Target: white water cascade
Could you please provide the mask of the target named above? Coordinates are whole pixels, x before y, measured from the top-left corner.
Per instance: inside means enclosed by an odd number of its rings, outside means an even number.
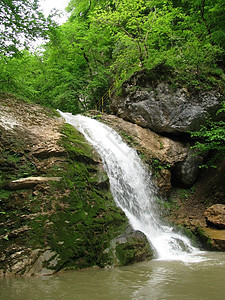
[[[103,161],[104,167],[108,175],[112,194],[117,205],[124,211],[132,226],[136,230],[142,231],[147,237],[155,252],[156,258],[164,260],[182,260],[186,261],[195,254],[200,252],[198,249],[192,246],[190,240],[186,237],[174,232],[172,227],[164,224],[160,219],[157,212],[157,196],[156,189],[151,181],[150,175],[141,161],[136,151],[131,148],[123,142],[120,136],[111,128],[91,118],[79,115],[74,116],[69,113],[64,113],[60,112],[61,116],[64,118],[66,122],[72,125],[77,129],[85,136],[86,140],[92,144],[100,155]]]

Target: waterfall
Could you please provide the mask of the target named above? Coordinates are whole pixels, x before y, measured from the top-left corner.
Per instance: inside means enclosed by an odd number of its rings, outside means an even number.
[[[157,194],[155,186],[151,181],[151,175],[142,162],[135,150],[131,148],[123,142],[121,137],[113,129],[108,126],[88,117],[78,115],[74,116],[69,113],[64,113],[60,112],[61,116],[65,119],[66,122],[72,125],[84,135],[87,141],[91,143],[97,151],[101,157],[110,182],[110,188],[116,204],[124,211],[130,223],[134,229],[142,231],[147,237],[155,252],[156,258],[167,260],[182,259],[187,256],[200,252],[196,248],[192,246],[190,240],[186,237],[174,232],[173,228],[162,222],[157,212]]]

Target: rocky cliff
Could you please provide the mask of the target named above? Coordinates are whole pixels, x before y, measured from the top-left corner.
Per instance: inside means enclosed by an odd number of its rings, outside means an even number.
[[[221,90],[189,91],[185,88],[170,85],[169,81],[162,81],[157,74],[151,74],[146,70],[141,70],[132,75],[121,87],[120,93],[114,94],[111,100],[111,110],[116,116],[101,116],[102,120],[109,123],[124,136],[131,145],[137,149],[151,169],[157,185],[162,194],[167,197],[167,207],[169,212],[168,219],[174,223],[190,229],[202,238],[203,242],[207,241],[211,248],[225,250],[225,229],[218,230],[224,226],[224,209],[220,209],[220,213],[216,213],[214,208],[209,209],[211,216],[209,217],[205,210],[216,203],[224,208],[225,196],[224,176],[225,164],[223,160],[217,162],[217,169],[201,170],[199,168],[205,158],[195,154],[192,148],[193,142],[190,138],[189,131],[199,130],[201,124],[205,123],[206,119],[210,117],[215,120],[218,118],[217,111],[224,99],[224,94]],[[208,221],[212,218],[215,219],[215,214],[221,225]],[[212,226],[212,230],[206,226]]]
[[[185,88],[171,86],[169,82],[156,80],[152,76],[147,70],[143,70],[137,72],[131,76],[129,80],[125,81],[122,86],[120,94],[112,96],[111,107],[112,112],[122,118],[159,133],[174,135],[183,135],[189,131],[198,130],[201,124],[203,124],[207,116],[216,117],[216,113],[220,106],[221,101],[224,100],[224,96],[222,92],[218,90],[200,91],[189,91]]]
[[[199,167],[202,162],[203,157],[194,154],[194,152],[191,148],[189,142],[182,142],[163,136],[152,131],[150,129],[144,128],[138,125],[127,121],[114,115],[101,114],[97,117],[100,121],[104,122],[115,129],[123,137],[126,142],[136,149],[146,163],[150,166],[161,194],[168,195],[171,189],[171,180],[176,180],[177,184],[185,186],[192,186],[194,183],[199,173]]]
[[[21,275],[49,275],[63,269],[75,269],[96,266],[102,267],[110,265],[115,266],[126,264],[151,258],[152,252],[144,235],[130,229],[125,215],[115,204],[110,193],[108,179],[103,169],[102,164],[97,154],[84,139],[82,135],[72,127],[63,123],[59,116],[51,110],[14,99],[11,95],[1,95],[0,100],[0,225],[0,275],[4,276]]]
[[[110,193],[108,179],[103,169],[101,161],[97,154],[84,139],[82,135],[70,126],[65,124],[56,113],[49,109],[14,99],[11,95],[0,95],[0,220],[0,272],[1,276],[22,275],[49,275],[64,269],[76,269],[94,266],[117,266],[152,258],[152,252],[144,235],[131,229],[124,214],[115,204]],[[134,147],[151,170],[161,196],[160,201],[164,217],[170,222],[189,230],[201,239],[203,245],[212,249],[225,250],[224,214],[225,194],[224,178],[225,170],[225,162],[219,161],[217,169],[199,172],[199,166],[204,158],[193,155],[189,140],[177,138],[177,131],[174,132],[173,138],[155,132],[147,128],[113,115],[95,113],[91,115],[108,124],[120,133],[124,140]],[[220,209],[213,204],[221,204]]]

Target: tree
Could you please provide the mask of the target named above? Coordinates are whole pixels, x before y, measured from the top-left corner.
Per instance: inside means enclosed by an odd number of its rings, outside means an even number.
[[[91,11],[93,11],[94,8],[99,5],[99,4],[104,5],[108,2],[110,2],[111,1],[101,0],[70,0],[69,5],[68,3],[67,11],[71,13],[71,20],[81,17],[82,19],[86,19]]]
[[[225,7],[224,0],[181,0],[182,4],[176,0],[172,0],[178,5],[182,5],[187,15],[189,15],[190,25],[194,23],[195,25],[195,31],[198,30],[198,35],[202,37],[203,36],[208,38],[212,43],[220,46],[225,49],[225,17],[224,19],[225,11]]]
[[[7,54],[11,54],[17,52],[19,47],[27,45],[27,41],[30,41],[38,37],[45,37],[51,23],[50,19],[46,19],[42,13],[39,8],[39,0],[2,0],[0,3],[0,53]]]
[[[73,112],[95,107],[96,102],[107,92],[114,82],[119,86],[135,72],[141,69],[146,69],[150,78],[168,80],[173,88],[179,85],[192,89],[207,88],[223,88],[224,77],[222,60],[224,53],[219,33],[224,32],[224,22],[221,14],[224,10],[222,0],[218,0],[221,6],[216,5],[214,0],[150,0],[71,0],[68,9],[72,14],[67,22],[51,31],[49,35],[49,41],[44,47],[44,51],[33,55],[25,52],[11,59],[5,55],[0,55],[0,88],[28,97],[37,102]],[[7,44],[7,34],[9,38],[12,31],[4,32],[6,41],[2,40],[2,45],[11,47],[17,44],[17,37],[24,32],[28,23],[31,31],[26,34],[34,37],[40,33],[39,29],[31,27],[34,25],[32,18],[27,24],[24,19],[26,8],[30,17],[32,9],[29,3],[37,4],[39,0],[8,0],[0,3],[2,8],[5,3],[5,25],[21,20],[21,27],[17,27],[19,21],[13,25],[15,29],[12,34],[10,44]],[[23,13],[14,6],[19,4],[24,5]],[[43,34],[45,34],[47,27],[44,27]],[[37,22],[42,22],[40,17]],[[0,16],[4,16],[1,11]]]

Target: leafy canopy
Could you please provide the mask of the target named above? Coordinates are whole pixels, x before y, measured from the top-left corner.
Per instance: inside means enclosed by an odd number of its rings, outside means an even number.
[[[172,87],[181,86],[186,87],[191,90],[197,89],[224,88],[224,68],[225,64],[224,55],[225,46],[223,40],[225,29],[223,0],[205,0],[119,0],[71,0],[67,9],[72,15],[66,23],[50,32],[50,41],[44,46],[43,51],[32,54],[24,51],[12,59],[3,55],[0,58],[0,66],[3,71],[0,74],[0,89],[7,91],[12,91],[40,103],[76,113],[80,111],[95,107],[95,105],[113,84],[118,87],[136,71],[147,68],[148,74],[154,74],[158,71],[156,78],[166,78],[170,83]],[[17,44],[17,33],[24,32],[27,25],[31,26],[30,32],[33,37],[38,33],[39,24],[33,28],[33,20],[31,11],[39,11],[29,5],[39,2],[32,0],[8,1],[3,1],[5,5],[5,13],[9,18],[4,20],[6,25],[21,19],[21,29],[16,22],[12,35],[16,39],[7,39],[11,33],[6,31],[4,44],[1,49]],[[20,3],[24,10],[20,13],[16,9],[9,11],[9,7]],[[27,8],[28,18],[23,18]],[[36,21],[41,22],[42,18]],[[42,33],[46,33],[45,28]]]
[[[7,54],[17,52],[19,47],[26,46],[28,41],[32,40],[38,37],[46,37],[47,32],[51,23],[50,19],[46,19],[42,13],[39,8],[39,0],[2,0],[0,3],[0,53]]]

